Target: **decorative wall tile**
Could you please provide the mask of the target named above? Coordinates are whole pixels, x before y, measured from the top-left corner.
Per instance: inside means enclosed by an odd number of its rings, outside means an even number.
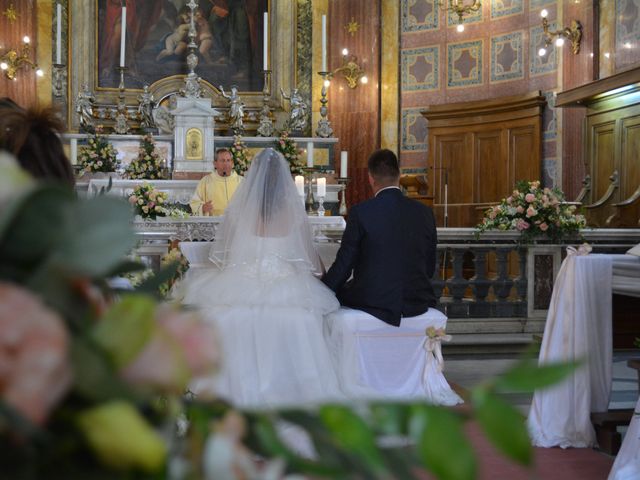
[[[415,151],[427,151],[427,121],[420,113],[423,108],[407,108],[402,110],[401,130],[402,144],[402,150]]]
[[[493,83],[524,78],[523,55],[523,31],[517,31],[491,38],[491,58],[490,81]]]
[[[543,31],[542,26],[531,28],[530,31],[530,47],[529,52],[530,74],[532,76],[540,75],[555,71],[557,68],[557,60],[556,47],[552,44],[546,48],[547,50],[547,54],[543,56],[539,56],[538,53],[539,49],[545,46]],[[549,25],[550,30],[556,30],[557,26],[556,22],[550,22]]]
[[[464,24],[468,24],[480,22],[483,20],[483,9],[479,8],[476,12],[470,12],[463,15],[462,22]],[[459,25],[459,16],[454,12],[449,10],[447,17],[447,24],[449,27]]]
[[[483,40],[471,41],[451,44],[447,44],[448,69],[447,70],[448,80],[447,87],[465,87],[483,84],[482,75],[483,61],[482,57],[483,49]]]
[[[439,85],[439,45],[422,48],[401,50],[401,79],[403,91],[421,91],[438,89]]]
[[[491,0],[491,18],[494,19],[519,14],[524,12],[524,0]]]
[[[402,32],[411,32],[429,30],[437,30],[439,26],[440,9],[438,0],[402,0],[401,7],[401,16]]]
[[[548,92],[543,92],[547,103],[545,108],[544,108],[542,120],[543,140],[546,141],[555,140],[557,136],[557,112],[555,108],[556,96],[554,92],[550,91]]]
[[[530,0],[529,7],[531,12],[532,11],[541,10],[545,6],[551,4],[555,4],[557,0]]]

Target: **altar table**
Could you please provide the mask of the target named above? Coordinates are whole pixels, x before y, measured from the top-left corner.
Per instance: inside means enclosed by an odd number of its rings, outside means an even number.
[[[577,369],[569,378],[552,388],[535,392],[528,420],[529,429],[534,445],[545,447],[590,447],[596,444],[595,432],[590,420],[590,413],[608,411],[612,377],[612,293],[640,295],[640,257],[628,255],[610,255],[598,254],[582,255],[570,248],[557,276],[547,317],[539,359],[540,364],[563,361],[584,360],[585,364]]]

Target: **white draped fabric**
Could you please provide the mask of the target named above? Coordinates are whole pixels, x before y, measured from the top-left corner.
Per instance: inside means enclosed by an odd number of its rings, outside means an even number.
[[[627,431],[622,445],[609,475],[608,480],[636,480],[640,478],[640,398],[635,409],[635,413]]]
[[[440,347],[441,337],[428,337],[425,332],[427,328],[442,329],[446,327],[447,317],[436,309],[430,309],[423,315],[402,319],[400,327],[391,326],[364,312],[343,307],[325,318],[325,333],[335,361],[342,389],[350,396],[410,400],[419,398],[438,405],[453,405],[464,402],[451,388],[442,373],[443,365]]]
[[[608,407],[612,374],[611,309],[612,274],[612,255],[578,255],[574,249],[568,249],[568,255],[562,265],[555,283],[546,323],[539,359],[540,364],[563,361],[584,360],[585,364],[581,367],[567,380],[552,388],[535,392],[528,420],[529,429],[534,445],[545,447],[589,447],[595,444],[595,432],[590,420],[590,412],[606,411]]]

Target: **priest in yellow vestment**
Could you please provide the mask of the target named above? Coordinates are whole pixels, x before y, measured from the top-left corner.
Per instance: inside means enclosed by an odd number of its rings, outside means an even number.
[[[193,215],[202,216],[215,216],[222,215],[232,197],[243,178],[235,173],[233,169],[234,165],[232,154],[229,150],[223,148],[216,150],[216,155],[213,163],[214,171],[202,178],[198,184],[196,191],[190,202],[190,204]]]

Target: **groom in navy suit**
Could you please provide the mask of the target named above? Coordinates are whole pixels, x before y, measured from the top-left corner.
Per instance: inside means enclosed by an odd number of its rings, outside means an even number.
[[[385,322],[398,327],[403,316],[408,317],[419,315],[436,305],[436,299],[430,281],[434,273],[436,256],[437,234],[433,212],[430,208],[403,195],[399,187],[400,174],[397,156],[391,150],[378,150],[371,155],[368,161],[369,182],[376,196],[351,208],[339,251],[333,264],[323,278],[323,282],[335,292],[342,305],[367,312]]]

